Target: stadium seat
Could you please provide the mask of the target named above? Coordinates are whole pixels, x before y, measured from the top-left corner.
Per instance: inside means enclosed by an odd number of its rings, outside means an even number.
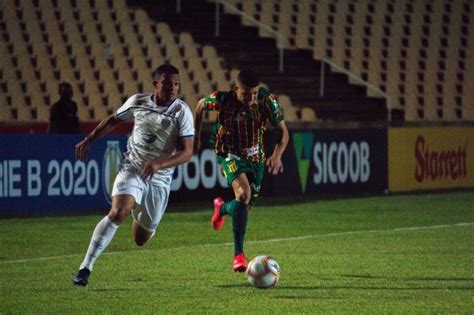
[[[297,114],[296,110],[291,101],[288,95],[279,94],[281,95],[278,95],[277,100],[283,111],[285,120],[289,122],[295,122],[299,120]]]
[[[197,76],[201,78],[203,73],[206,73],[206,70],[203,65],[201,57],[197,56],[192,56],[194,57],[189,57],[187,60],[188,65],[188,69],[195,75],[193,76]]]
[[[35,107],[35,108],[37,112],[37,116],[36,121],[43,122],[49,122],[50,114],[50,110],[49,106],[42,104],[39,105]],[[79,108],[81,108],[80,105]]]
[[[269,26],[273,26],[273,17],[274,11],[273,9],[274,1],[262,1],[261,4],[261,9],[258,13],[259,17],[259,21]],[[263,29],[259,29],[259,35],[262,37],[273,37],[273,35],[267,30]]]
[[[316,115],[314,109],[313,109],[309,107],[303,107],[301,110],[301,121],[306,122],[315,122],[316,120]]]
[[[227,78],[222,68],[218,68],[214,69],[211,69],[211,74],[213,78],[213,82],[215,82],[217,86],[217,89],[221,91],[226,91],[231,90],[231,84]]]
[[[253,18],[256,16],[257,12],[255,4],[255,1],[251,0],[241,0],[242,10],[249,16]],[[241,22],[244,25],[250,26],[255,25],[253,22],[246,18],[242,17]]]
[[[252,1],[236,0],[232,3],[249,15],[278,30],[290,39],[294,36],[293,48],[313,48],[314,58],[321,59],[326,58],[359,76],[388,93],[391,97],[391,108],[407,110],[406,120],[428,120],[453,119],[455,95],[452,91],[457,84],[449,84],[466,71],[457,66],[462,63],[458,57],[460,49],[467,49],[470,42],[466,35],[474,32],[473,23],[468,23],[467,12],[472,15],[471,6],[465,1],[451,2],[435,0],[429,3],[421,1],[385,1],[373,2],[339,1],[335,2],[325,1],[306,2],[296,1]],[[445,69],[440,69],[436,54],[439,49],[446,50]],[[465,57],[463,68],[472,73],[474,67],[465,67],[469,59]],[[438,93],[436,85],[444,85],[443,96]],[[367,89],[367,96],[379,96],[377,92]],[[436,79],[440,71],[446,79],[442,82]],[[267,31],[259,30],[261,37],[270,37]],[[449,7],[446,11],[433,9],[443,7]],[[252,25],[244,20],[243,25]],[[449,100],[444,95],[453,95]],[[449,21],[460,21],[456,25]]]
[[[385,91],[391,96],[391,107],[405,111],[405,120],[463,120],[472,112],[473,68],[473,46],[470,36],[474,32],[473,7],[468,1],[454,1],[434,0],[429,2],[404,0],[400,1],[383,0],[375,2],[344,1],[276,1],[233,0],[227,2],[281,33],[288,39],[284,44],[289,49],[312,49],[314,58],[326,58]],[[3,2],[1,7],[5,38],[0,44],[2,55],[10,56],[1,62],[1,77],[17,78],[18,82],[35,79],[39,80],[36,87],[28,88],[28,101],[34,104],[32,94],[40,91],[39,99],[54,98],[58,83],[63,80],[80,82],[75,98],[81,99],[90,94],[100,93],[96,87],[106,79],[112,79],[120,93],[122,98],[133,92],[135,85],[148,91],[152,89],[149,77],[153,67],[167,61],[175,64],[181,70],[183,97],[193,99],[207,94],[214,88],[221,90],[229,89],[232,76],[223,66],[223,60],[212,46],[201,47],[195,43],[191,33],[174,33],[166,22],[156,23],[144,9],[130,9],[125,0],[111,1],[66,1],[44,0],[35,2],[17,0]],[[42,112],[38,109],[31,117],[40,117]],[[368,88],[367,96],[379,96]],[[265,31],[259,31],[262,37],[271,36]],[[24,111],[15,117],[27,117]],[[8,91],[4,99],[12,98]],[[243,24],[254,25],[247,20]]]
[[[187,32],[183,32],[179,34],[179,44],[180,46],[183,50],[183,54],[185,59],[192,57],[196,57],[199,56],[198,49],[198,48],[193,39],[191,34]]]
[[[4,123],[11,122],[13,119],[12,110],[11,112],[12,107],[8,104],[7,105],[7,100],[4,94],[0,93],[0,112],[2,113],[0,116],[0,123]]]
[[[182,88],[184,98],[195,104],[198,97],[193,87],[197,87],[203,95],[213,90],[208,75],[212,78],[214,85],[226,89],[229,85],[226,73],[223,69],[216,54],[212,55],[215,60],[201,60],[197,46],[189,33],[175,35],[166,23],[155,23],[144,10],[130,10],[125,0],[113,1],[102,0],[93,2],[75,1],[58,2],[50,0],[42,0],[32,6],[29,1],[5,1],[2,11],[8,36],[7,41],[0,44],[3,53],[12,57],[2,62],[1,73],[3,77],[17,77],[23,81],[39,80],[25,89],[27,102],[21,98],[15,98],[15,111],[10,111],[15,119],[44,119],[44,108],[35,104],[41,101],[54,102],[59,82],[66,81],[73,83],[76,101],[80,106],[81,119],[100,119],[111,110],[107,105],[121,103],[123,99],[134,93],[152,91],[150,75],[153,67],[168,61],[176,65],[181,72],[182,82],[186,82]],[[18,109],[17,106],[34,106],[30,112]],[[18,83],[14,89],[5,83],[6,90],[20,90]],[[12,100],[10,92],[3,98]],[[198,83],[198,77],[204,79],[205,83]],[[193,78],[189,77],[188,72],[193,73]],[[176,37],[180,39],[177,44]]]
[[[197,90],[197,95],[201,97],[205,96],[209,94],[214,90],[209,81],[205,73],[196,73],[195,75],[195,79]]]

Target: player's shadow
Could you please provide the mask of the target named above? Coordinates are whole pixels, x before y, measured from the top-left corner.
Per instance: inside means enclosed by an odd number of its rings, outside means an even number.
[[[403,291],[410,291],[427,290],[431,291],[442,290],[457,290],[474,291],[474,286],[465,286],[461,287],[453,286],[435,286],[431,287],[425,286],[370,286],[347,285],[333,286],[322,285],[320,286],[295,286],[287,285],[289,286],[280,285],[271,289],[278,289],[283,290],[287,289],[296,290],[334,290],[339,290],[343,289],[350,290],[368,290],[381,291],[379,290],[396,291],[398,290]]]
[[[304,291],[313,290],[317,291],[336,290],[356,290],[391,291],[420,291],[424,290],[428,291],[445,290],[455,290],[470,291],[474,291],[474,286],[457,287],[455,286],[435,286],[431,287],[427,286],[369,286],[347,285],[333,286],[323,285],[319,286],[297,285],[278,285],[275,287],[271,288],[271,290],[306,290]],[[230,284],[226,285],[219,285],[216,287],[223,289],[243,288],[248,287],[253,287],[249,284]]]
[[[281,284],[274,289],[311,290],[338,290],[342,289],[351,290],[405,290],[409,291],[426,290],[430,291],[441,290],[455,290],[474,291],[474,286],[472,285],[463,286],[456,282],[474,281],[474,277],[434,277],[428,276],[406,277],[384,276],[377,276],[366,274],[342,274],[338,275],[320,275],[315,277],[316,279],[328,281],[337,281],[341,279],[353,279],[355,284],[337,285],[330,285],[324,284],[315,286],[307,285],[287,285]],[[366,280],[382,280],[406,282],[409,281],[427,281],[424,283],[435,282],[446,282],[444,286],[439,284],[431,286],[421,285],[416,286],[400,285],[369,285]],[[356,282],[359,279],[365,281],[367,282],[358,286]],[[447,282],[455,282],[456,284],[447,285]]]
[[[411,291],[424,290],[432,291],[439,290],[453,290],[474,291],[474,286],[472,285],[465,286],[447,285],[418,286],[398,285],[391,286],[387,285],[371,285],[366,283],[359,285],[355,284],[339,285],[327,285],[327,284],[317,285],[286,285],[281,283],[271,290],[339,290],[343,289],[348,290],[403,290]],[[370,280],[386,280],[406,282],[407,281],[426,281],[426,283],[433,282],[459,282],[474,281],[474,277],[433,277],[429,276],[407,277],[380,276],[353,274],[342,274],[338,275],[315,275],[315,279],[327,281],[337,281],[341,279],[345,279],[350,278],[355,280],[360,279],[365,281]],[[241,283],[237,284],[226,284],[218,285],[217,287],[224,289],[250,287],[252,286],[248,283]]]
[[[89,288],[88,291],[101,292],[113,292],[130,291],[138,291],[138,289],[134,288]]]
[[[217,285],[216,287],[224,289],[236,288],[251,287],[252,287],[251,284],[247,283],[242,283],[238,284],[227,284]]]
[[[56,292],[75,291],[73,290],[80,291],[84,291],[105,292],[109,292],[130,291],[136,291],[139,289],[131,288],[93,288],[89,286],[89,287],[86,288],[77,286],[70,285],[72,286],[57,288],[49,288],[46,290],[43,288],[22,288],[23,291],[40,292],[46,292],[44,291],[52,292]]]
[[[380,276],[375,276],[367,274],[366,275],[356,274],[343,274],[337,275],[344,278],[365,279],[371,279],[378,280],[376,279],[387,280],[410,281],[474,281],[474,277],[433,277],[429,276],[407,277]]]

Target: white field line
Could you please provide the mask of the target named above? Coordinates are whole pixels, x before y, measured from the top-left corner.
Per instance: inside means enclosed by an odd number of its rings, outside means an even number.
[[[448,228],[457,227],[465,227],[474,225],[474,222],[465,222],[467,223],[462,223],[439,225],[425,226],[405,227],[392,229],[378,230],[369,230],[351,231],[321,234],[316,234],[296,237],[282,238],[278,238],[263,240],[246,241],[247,244],[273,243],[277,242],[294,241],[328,237],[353,235],[356,234],[381,233],[408,231]],[[142,250],[106,252],[101,255],[114,255],[149,252],[178,250],[196,248],[202,248],[222,246],[230,246],[234,244],[230,242],[224,243],[207,244],[173,247],[171,248]],[[34,258],[10,260],[0,261],[0,265],[3,264],[19,263],[39,261],[57,260],[74,257],[82,256],[85,254],[72,254],[68,255],[45,257],[38,257]]]

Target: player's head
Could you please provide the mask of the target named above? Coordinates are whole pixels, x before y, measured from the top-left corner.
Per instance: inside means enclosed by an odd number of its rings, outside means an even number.
[[[236,82],[234,86],[234,90],[236,94],[237,100],[245,105],[249,105],[256,102],[258,94],[259,86],[260,82],[256,74],[249,70],[243,70],[239,72]]]
[[[164,64],[155,69],[152,75],[153,77],[153,85],[155,89],[155,96],[162,102],[167,102],[175,99],[178,93],[180,84],[179,77],[179,72],[177,68],[169,64]]]
[[[63,82],[59,84],[59,87],[58,92],[61,97],[62,98],[71,99],[73,95],[73,90],[71,84],[66,82]]]

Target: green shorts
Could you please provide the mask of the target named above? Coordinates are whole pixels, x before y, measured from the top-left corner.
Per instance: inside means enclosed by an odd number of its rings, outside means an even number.
[[[251,190],[251,198],[250,203],[252,206],[257,198],[258,198],[265,170],[263,162],[252,162],[241,158],[235,155],[229,154],[227,157],[219,155],[217,157],[217,161],[222,168],[223,173],[226,178],[229,185],[231,185],[233,181],[239,174],[244,173],[246,174],[250,184]]]

